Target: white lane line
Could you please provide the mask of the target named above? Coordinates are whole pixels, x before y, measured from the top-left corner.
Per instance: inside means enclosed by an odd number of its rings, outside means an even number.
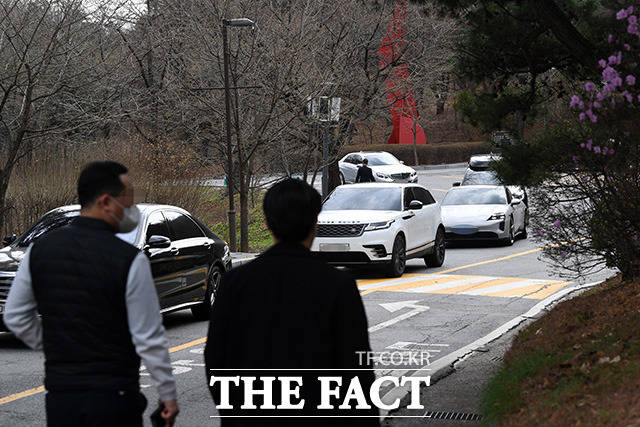
[[[530,286],[541,284],[556,284],[562,282],[545,280],[533,279],[529,279],[531,280],[520,281],[497,285],[479,289],[477,289],[461,292],[458,294],[471,295],[483,295],[492,293],[518,289]]]
[[[460,286],[477,283],[482,283],[498,279],[500,279],[496,277],[482,276],[478,276],[474,277],[468,277],[464,279],[438,284],[430,285],[422,287],[403,290],[403,292],[411,292],[420,293],[429,292],[451,288],[454,288]]]
[[[386,304],[379,304],[388,310],[394,312],[399,310],[403,308],[412,308],[412,310],[408,312],[396,317],[386,321],[380,323],[373,326],[369,327],[368,332],[372,333],[385,328],[391,326],[404,320],[408,319],[429,309],[429,307],[418,305],[419,301],[405,301],[405,302]],[[386,306],[384,305],[392,307],[390,308],[384,307]]]

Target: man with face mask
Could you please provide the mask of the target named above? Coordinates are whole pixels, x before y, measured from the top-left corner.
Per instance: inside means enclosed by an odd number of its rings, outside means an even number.
[[[115,233],[126,233],[136,229],[141,213],[134,204],[134,190],[125,167],[115,162],[94,162],[84,168],[78,180],[78,195],[81,208],[80,214],[69,225],[49,232],[28,248],[18,270],[6,303],[4,321],[11,331],[33,349],[44,350],[47,426],[141,426],[146,400],[139,390],[139,368],[142,359],[156,387],[160,402],[164,404],[162,415],[167,426],[172,426],[178,412],[176,392],[158,300],[148,259],[136,248],[117,237]]]

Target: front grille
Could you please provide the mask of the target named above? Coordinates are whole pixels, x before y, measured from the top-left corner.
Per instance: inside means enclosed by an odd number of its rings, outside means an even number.
[[[0,300],[6,300],[9,292],[9,290],[15,276],[15,273],[11,274],[12,273],[1,273],[0,278]]]
[[[410,177],[410,173],[399,173],[397,174],[393,174],[390,176],[394,179],[407,179]]]
[[[366,224],[318,224],[316,234],[317,237],[356,237],[362,235]]]

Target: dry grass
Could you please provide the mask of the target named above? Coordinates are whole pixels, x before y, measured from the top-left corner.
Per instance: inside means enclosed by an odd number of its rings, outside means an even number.
[[[49,146],[35,152],[31,158],[23,160],[15,169],[7,194],[7,216],[2,228],[3,235],[21,232],[48,210],[64,205],[77,203],[76,180],[83,166],[90,161],[101,160],[111,160],[120,162],[129,168],[136,190],[136,202],[161,203],[183,207],[212,225],[219,220],[208,213],[216,211],[215,204],[220,203],[218,195],[219,190],[193,185],[191,180],[221,174],[221,168],[215,166],[204,166],[199,155],[188,147],[169,140],[153,144],[137,139],[124,141],[100,141],[77,147]]]

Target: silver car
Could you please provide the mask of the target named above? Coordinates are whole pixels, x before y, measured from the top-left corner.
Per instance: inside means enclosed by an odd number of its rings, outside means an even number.
[[[355,183],[357,172],[362,165],[363,159],[368,159],[368,165],[372,170],[376,182],[394,183],[417,183],[418,178],[417,173],[414,169],[406,165],[390,153],[381,151],[362,151],[348,154],[339,161],[340,176],[341,184],[350,183]]]
[[[445,237],[448,242],[470,240],[497,240],[509,245],[513,244],[516,237],[527,238],[526,221],[526,206],[521,199],[513,197],[509,189],[505,186],[485,185],[470,185],[468,186],[455,187],[448,191],[441,204],[442,221],[445,228]]]

